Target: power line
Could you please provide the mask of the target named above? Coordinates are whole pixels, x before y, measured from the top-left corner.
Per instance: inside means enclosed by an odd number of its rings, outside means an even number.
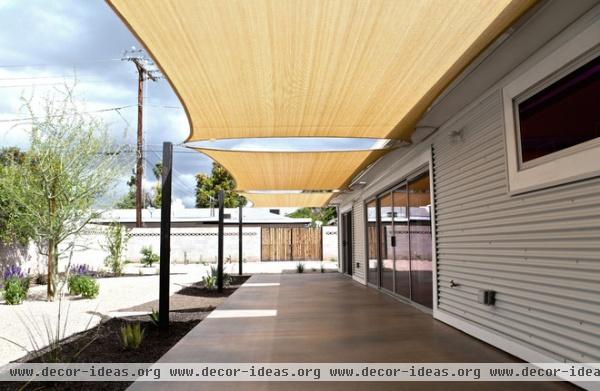
[[[116,111],[127,108],[135,107],[135,105],[128,105],[124,106],[111,108],[108,108],[96,110],[79,112],[70,113],[53,115],[41,117],[18,118],[6,119],[0,119],[0,123],[32,121],[40,119],[65,117],[81,115],[82,114],[88,114],[106,112],[112,111]]]
[[[64,67],[85,64],[98,63],[118,61],[122,61],[119,57],[114,59],[99,59],[95,60],[79,61],[74,63],[68,64],[47,64],[49,63],[43,64],[20,64],[0,65],[0,68],[23,68],[46,67]]]
[[[191,190],[195,192],[195,187],[191,187],[180,179],[179,177],[185,175],[181,173],[181,172],[174,168],[171,169],[176,173],[180,176],[171,176],[174,183],[179,183],[179,185],[183,187],[186,191],[187,193],[187,190]],[[151,151],[154,156],[157,157],[157,161],[154,163],[161,161],[162,161],[162,158],[157,151]]]
[[[22,84],[4,85],[0,85],[0,88],[17,88],[21,87],[24,88],[39,87],[43,87],[61,85],[65,85],[65,82],[54,82],[50,83],[44,83]],[[86,84],[107,83],[107,81],[102,79],[94,80],[76,79],[73,81],[77,84]],[[135,80],[133,79],[125,79],[128,80]]]

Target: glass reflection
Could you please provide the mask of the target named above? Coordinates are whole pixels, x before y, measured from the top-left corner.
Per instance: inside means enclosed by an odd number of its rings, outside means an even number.
[[[377,237],[377,211],[376,200],[373,200],[367,203],[367,250],[368,266],[367,274],[368,282],[375,285],[379,284],[378,274]]]
[[[379,245],[380,243],[381,273],[381,286],[389,291],[393,291],[394,287],[394,274],[393,265],[394,249],[392,245],[393,227],[393,217],[392,198],[391,193],[389,193],[379,198],[380,238]]]
[[[432,246],[431,223],[431,203],[429,178],[429,174],[427,173],[410,182],[408,188],[409,212],[409,225],[411,293],[412,300],[427,307],[432,307],[433,294],[432,285]]]
[[[409,244],[408,219],[407,211],[408,201],[406,184],[393,191],[394,234],[396,239],[396,245],[394,249],[395,275],[395,292],[410,299],[410,275]]]

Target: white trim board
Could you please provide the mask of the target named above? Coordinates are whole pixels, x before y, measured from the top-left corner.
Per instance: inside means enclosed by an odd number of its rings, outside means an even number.
[[[504,121],[507,157],[509,192],[515,194],[600,175],[600,146],[596,140],[583,143],[590,146],[585,149],[572,147],[568,149],[577,149],[577,151],[569,153],[565,150],[548,155],[546,161],[531,167],[520,167],[520,162],[514,99],[538,85],[550,85],[553,80],[545,82],[549,77],[565,68],[574,61],[584,62],[581,57],[587,56],[586,61],[598,55],[598,47],[600,43],[600,18],[598,18],[583,31],[515,78],[503,88]]]
[[[557,360],[517,342],[504,337],[466,320],[461,319],[444,311],[437,309],[433,311],[433,318],[451,326],[469,335],[530,363],[549,363],[562,362]],[[587,390],[600,391],[600,382],[571,382],[574,384]]]

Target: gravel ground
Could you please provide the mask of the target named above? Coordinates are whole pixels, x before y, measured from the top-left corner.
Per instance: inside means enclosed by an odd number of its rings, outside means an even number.
[[[0,365],[10,362],[23,356],[36,345],[42,347],[48,344],[44,323],[50,324],[56,334],[59,305],[62,313],[61,328],[66,324],[66,328],[60,332],[61,338],[83,331],[98,324],[102,318],[111,317],[120,309],[134,306],[155,300],[158,295],[159,279],[158,275],[110,278],[101,278],[97,280],[100,286],[100,293],[96,299],[82,299],[78,297],[65,296],[62,301],[49,302],[45,300],[46,285],[32,287],[29,292],[28,298],[23,304],[16,306],[0,304]],[[199,265],[188,265],[184,271],[177,267],[172,267],[171,284],[171,294],[192,283],[200,280],[206,267]],[[35,342],[29,341],[32,336]],[[68,321],[64,320],[68,314]]]
[[[22,305],[14,306],[0,304],[0,365],[20,358],[36,347],[40,348],[49,345],[44,324],[49,324],[56,334],[59,305],[61,310],[61,339],[95,326],[104,318],[128,315],[118,310],[133,309],[139,310],[139,306],[145,303],[152,302],[158,298],[159,277],[153,268],[140,268],[138,264],[126,265],[125,273],[135,274],[135,276],[112,278],[99,278],[100,292],[98,298],[90,300],[67,296],[61,301],[49,302],[45,300],[46,285],[31,287],[27,300]],[[210,266],[200,264],[180,265],[171,265],[171,296],[177,291],[198,281],[208,272]],[[295,272],[297,262],[244,263],[244,274],[269,273],[286,273]],[[304,262],[305,272],[320,271],[321,262],[310,261]],[[233,274],[237,273],[238,267],[237,263],[225,264],[225,271]],[[336,263],[325,261],[322,265],[328,270],[338,269]],[[140,269],[144,275],[138,276]],[[64,321],[68,314],[68,321]]]

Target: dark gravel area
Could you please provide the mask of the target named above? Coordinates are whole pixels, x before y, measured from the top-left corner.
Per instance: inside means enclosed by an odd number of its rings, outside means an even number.
[[[237,289],[250,276],[235,276],[233,284],[222,293],[207,290],[198,283],[184,288],[171,297],[170,306],[170,326],[168,332],[160,332],[147,315],[108,319],[90,330],[71,336],[63,341],[60,346],[60,353],[63,362],[87,363],[112,362],[155,362],[215,308]],[[14,382],[0,383],[0,390],[125,390],[132,382],[40,382],[27,384]],[[124,350],[121,344],[120,335],[121,327],[129,323],[139,323],[145,334],[141,347],[135,350]],[[19,362],[50,362],[51,352],[46,350],[20,359]],[[122,311],[149,311],[153,308],[158,309],[158,301],[153,301]]]

